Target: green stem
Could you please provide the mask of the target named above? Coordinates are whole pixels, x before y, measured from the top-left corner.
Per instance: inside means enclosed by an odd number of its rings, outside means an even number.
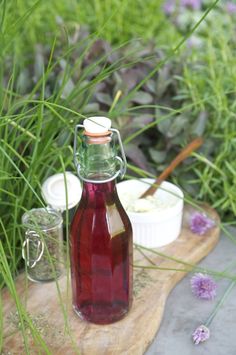
[[[211,323],[218,311],[223,304],[225,300],[235,285],[236,283],[236,281],[231,281],[224,293],[224,295],[222,297],[215,306],[213,310],[208,318],[204,324],[204,325],[208,327]]]

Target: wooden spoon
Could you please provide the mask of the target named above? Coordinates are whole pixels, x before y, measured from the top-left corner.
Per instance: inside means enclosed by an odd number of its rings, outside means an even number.
[[[161,174],[149,188],[142,194],[140,198],[145,198],[145,197],[153,195],[155,193],[162,181],[164,181],[180,163],[188,157],[192,152],[200,147],[203,143],[203,138],[199,137],[195,139],[184,148],[175,158],[170,164]]]

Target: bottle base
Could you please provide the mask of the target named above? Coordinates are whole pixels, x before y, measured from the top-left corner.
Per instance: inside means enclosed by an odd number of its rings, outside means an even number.
[[[96,324],[104,325],[113,323],[118,321],[125,317],[129,310],[129,308],[125,308],[124,305],[120,304],[117,303],[112,305],[100,304],[95,305],[93,304],[85,304],[80,307],[73,305],[74,312],[82,319],[88,322]]]

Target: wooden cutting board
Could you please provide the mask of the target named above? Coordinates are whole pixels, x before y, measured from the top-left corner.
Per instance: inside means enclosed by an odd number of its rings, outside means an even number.
[[[169,259],[164,256],[145,251],[151,263],[136,249],[134,255],[135,265],[150,265],[154,263],[163,270],[138,268],[134,268],[134,299],[132,308],[127,316],[123,320],[107,326],[93,325],[81,320],[72,310],[71,303],[70,286],[66,275],[57,280],[63,306],[66,311],[71,336],[66,332],[62,306],[60,305],[56,282],[38,284],[27,281],[25,274],[21,274],[16,281],[16,287],[21,301],[26,307],[28,313],[31,317],[33,323],[38,330],[50,350],[49,354],[58,355],[72,355],[76,354],[93,355],[142,355],[152,341],[159,328],[168,295],[178,281],[183,278],[190,267]],[[155,250],[168,256],[183,260],[187,263],[195,264],[208,254],[217,243],[219,236],[219,227],[215,227],[202,236],[194,234],[189,230],[187,221],[191,208],[185,207],[184,219],[181,234],[177,240],[166,246]],[[26,355],[20,330],[20,324],[14,304],[8,293],[5,289],[2,296],[4,317],[3,332],[3,354]],[[26,328],[30,351],[30,355],[39,354],[46,354],[45,350],[36,346],[30,335],[30,330]],[[218,222],[219,218],[216,212],[209,207],[205,207],[207,213]],[[186,271],[177,271],[168,269],[180,269]],[[191,292],[190,287],[186,292]]]

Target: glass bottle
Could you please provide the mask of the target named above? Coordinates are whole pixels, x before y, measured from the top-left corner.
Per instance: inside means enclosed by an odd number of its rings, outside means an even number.
[[[132,300],[132,228],[128,217],[122,206],[117,193],[115,180],[118,175],[125,173],[125,158],[123,153],[123,160],[116,155],[114,137],[117,133],[122,153],[123,150],[118,130],[110,129],[110,120],[106,118],[94,117],[84,121],[85,130],[82,136],[81,149],[76,153],[77,129],[80,125],[76,126],[75,143],[75,157],[78,174],[83,183],[82,196],[71,225],[70,238],[70,247],[73,305],[75,312],[83,319],[93,323],[102,324],[108,324],[119,320],[127,313],[130,308]],[[119,163],[120,168],[117,172],[117,163]]]

